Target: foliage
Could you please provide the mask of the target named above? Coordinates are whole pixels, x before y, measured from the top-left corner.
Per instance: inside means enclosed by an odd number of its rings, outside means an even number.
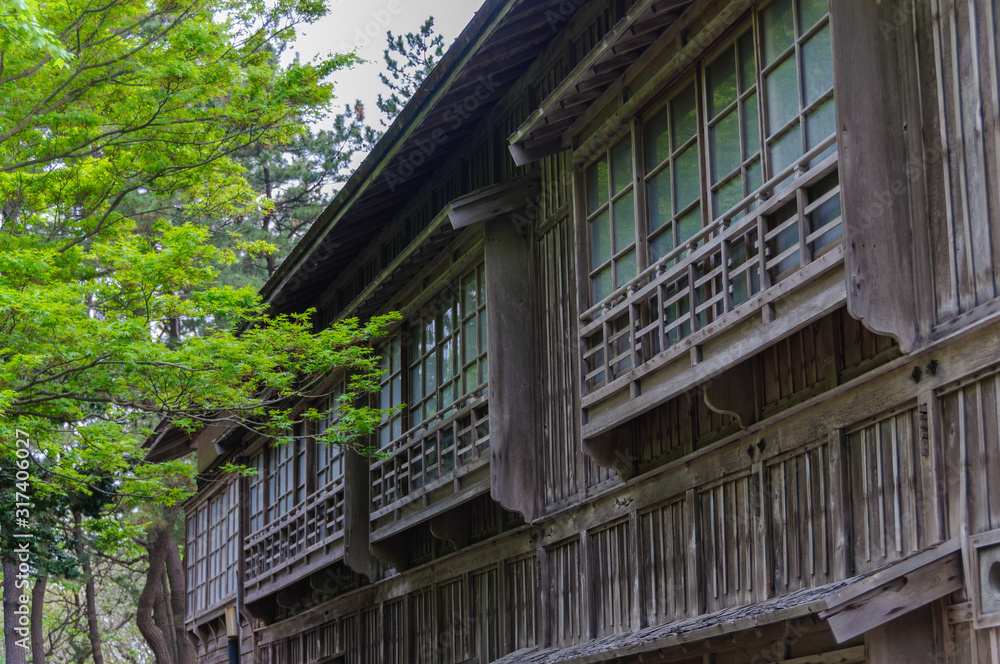
[[[409,100],[443,54],[444,48],[443,36],[434,34],[433,17],[429,17],[416,32],[398,35],[387,32],[387,46],[383,54],[386,72],[379,74],[380,80],[387,89],[387,95],[378,94],[377,106],[387,117],[383,121],[383,126],[388,126],[399,113],[405,104]]]

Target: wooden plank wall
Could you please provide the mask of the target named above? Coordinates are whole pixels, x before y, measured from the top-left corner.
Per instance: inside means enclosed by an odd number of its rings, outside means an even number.
[[[949,531],[952,536],[958,535],[961,523],[967,523],[969,533],[974,534],[1000,528],[1000,432],[1000,368],[995,368],[950,387],[940,398],[941,428],[945,443],[945,458],[944,475],[948,483],[948,513]],[[962,501],[963,489],[961,485],[963,478],[968,482],[963,492],[967,494],[967,502]]]
[[[564,206],[560,204],[555,211],[557,218],[543,223],[544,230],[538,234],[535,245],[537,282],[538,288],[536,295],[540,309],[548,313],[539,323],[541,372],[537,396],[541,413],[542,467],[540,482],[544,512],[551,512],[574,502],[589,490],[607,483],[614,484],[619,481],[614,471],[598,465],[582,451],[577,424],[578,405],[574,387],[576,372],[573,365],[576,346],[576,319],[572,228]],[[543,200],[548,211],[560,200],[565,201],[566,185],[558,181],[558,171],[553,167],[543,185]]]
[[[872,570],[904,557],[931,543],[921,539],[919,531],[920,517],[918,513],[923,488],[918,480],[919,424],[916,403],[897,411],[854,427],[846,433],[850,472],[849,477],[850,515],[854,525],[853,560],[856,573]]]
[[[998,128],[1000,51],[997,44],[1000,16],[995,0],[934,0],[915,3],[920,35],[927,35],[921,44],[921,80],[927,82],[923,96],[928,194],[931,216],[931,263],[933,274],[936,321],[939,325],[1000,296],[1000,275],[997,270],[1000,253],[1000,135]]]
[[[822,439],[804,445],[800,448],[773,458],[765,463],[764,478],[771,508],[769,517],[770,525],[769,536],[774,592],[779,595],[805,587],[814,587],[833,581],[837,575],[832,546],[835,523],[830,497],[832,481],[829,439]]]
[[[705,612],[713,612],[721,609],[750,603],[766,597],[766,590],[755,587],[754,578],[760,561],[756,559],[755,544],[755,526],[762,511],[760,498],[754,476],[745,471],[727,477],[719,482],[701,487],[697,491],[699,522],[699,559],[702,575],[702,607]]]

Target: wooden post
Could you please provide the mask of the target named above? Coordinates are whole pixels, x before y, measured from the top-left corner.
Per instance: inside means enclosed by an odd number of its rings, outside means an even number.
[[[917,298],[930,296],[931,288],[915,281],[913,243],[922,236],[913,234],[909,201],[908,138],[920,132],[919,103],[916,80],[904,80],[901,71],[913,76],[913,33],[905,28],[883,32],[885,25],[894,25],[893,16],[912,12],[909,0],[888,0],[877,3],[830,3],[833,58],[845,250],[848,310],[874,331],[896,337],[904,354],[918,345]]]
[[[539,381],[535,349],[533,287],[533,264],[530,243],[507,216],[486,221],[484,251],[486,264],[488,331],[491,474],[493,498],[507,508],[522,513],[529,523],[541,515],[537,474],[540,466],[538,414],[540,410],[535,397],[535,386]]]

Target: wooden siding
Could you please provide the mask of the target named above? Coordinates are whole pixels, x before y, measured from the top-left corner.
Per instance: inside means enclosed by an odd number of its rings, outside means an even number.
[[[755,589],[754,574],[760,562],[755,559],[755,534],[760,515],[760,499],[752,474],[744,472],[720,482],[698,490],[699,534],[700,544],[699,549],[704,589],[703,612],[713,612],[724,608],[750,603],[765,596],[763,589]]]
[[[850,459],[850,482],[851,517],[854,527],[854,557],[855,571],[860,572],[874,569],[917,551],[922,544],[918,527],[922,488],[918,479],[919,435],[918,411],[915,405],[852,429],[847,435],[847,448]]]
[[[664,624],[692,613],[692,608],[687,605],[688,590],[697,584],[687,577],[687,562],[692,550],[688,537],[688,518],[683,500],[676,500],[638,515],[640,561],[646,561],[642,566],[642,597],[644,618],[647,624]]]
[[[1000,53],[997,46],[1000,15],[993,0],[933,0],[928,8],[932,15],[918,14],[933,41],[923,47],[934,50],[923,61],[922,79],[928,83],[924,100],[928,127],[938,131],[928,137],[927,162],[929,205],[935,213],[931,227],[931,264],[933,268],[936,321],[939,325],[1000,296],[1000,275],[996,269],[1000,254],[1000,129],[998,125]]]
[[[949,485],[949,513],[952,533],[957,534],[963,524],[967,525],[970,535],[1000,528],[1000,420],[1000,370],[994,368],[989,371],[947,391],[940,398],[942,433],[946,444],[945,477]],[[966,499],[962,496],[961,478],[967,478]]]
[[[768,535],[770,544],[774,594],[780,595],[805,587],[816,587],[837,579],[833,562],[833,518],[830,494],[833,481],[828,442],[824,439],[768,461],[765,465],[765,478],[770,506]]]
[[[547,589],[548,597],[547,606],[548,636],[547,643],[551,645],[566,645],[578,642],[587,635],[587,626],[584,619],[586,598],[588,587],[583,581],[583,570],[581,566],[581,545],[577,539],[550,548],[546,554],[550,584]]]
[[[629,520],[624,520],[589,533],[589,570],[592,580],[590,585],[593,593],[594,636],[602,636],[631,630],[638,627],[638,620],[633,607],[637,595],[636,580],[636,562],[634,539]]]

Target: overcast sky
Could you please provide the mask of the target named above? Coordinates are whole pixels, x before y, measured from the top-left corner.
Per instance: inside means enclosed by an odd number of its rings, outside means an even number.
[[[416,31],[428,16],[433,16],[436,32],[444,36],[446,51],[482,3],[477,0],[329,0],[330,14],[323,20],[305,28],[293,47],[306,61],[317,54],[355,50],[367,63],[334,75],[337,109],[357,99],[362,99],[373,125],[377,126],[375,101],[382,88],[377,75],[383,69],[382,54],[385,47],[385,32],[390,29],[395,35]]]

